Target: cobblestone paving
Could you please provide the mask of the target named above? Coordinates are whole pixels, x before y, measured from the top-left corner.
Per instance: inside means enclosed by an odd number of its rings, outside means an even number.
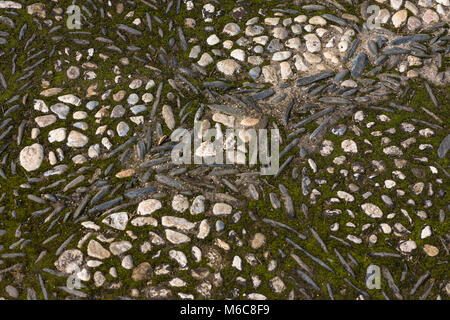
[[[449,299],[449,179],[450,17],[449,0],[369,0],[278,1],[184,0],[84,1],[50,0],[38,2],[15,0],[0,3],[0,299]],[[280,167],[275,175],[261,175],[261,165],[235,164],[179,164],[173,163],[174,135],[183,128],[193,135],[194,124],[199,124],[202,132],[212,127],[224,134],[227,129],[242,129],[238,138],[247,142],[249,129],[279,129],[280,137]],[[366,280],[369,265],[380,266],[381,289],[368,288]],[[201,157],[215,153],[211,142],[206,141],[192,152]],[[79,8],[80,28],[70,28],[75,22]],[[224,142],[224,149],[235,147],[235,140]],[[245,156],[246,148],[238,148],[236,157]]]

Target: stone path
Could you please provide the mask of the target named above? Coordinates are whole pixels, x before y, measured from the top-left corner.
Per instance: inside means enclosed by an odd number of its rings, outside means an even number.
[[[450,5],[448,0],[306,1],[151,0],[111,1],[106,0],[29,2],[0,0],[0,297],[7,299],[435,299],[449,299],[448,263],[449,247],[449,159]],[[226,129],[243,129],[240,139],[246,141],[251,129],[278,129],[280,133],[280,170],[274,175],[260,175],[261,165],[174,164],[170,154],[177,144],[170,139],[183,128],[193,134],[194,124],[199,124],[202,132],[212,127],[225,134]],[[381,268],[381,289],[366,287],[366,272],[371,263]],[[68,29],[68,6],[80,6],[81,29]],[[205,156],[214,154],[213,146],[206,142],[192,153]],[[224,142],[224,148],[234,148],[235,140]],[[238,149],[237,157],[245,156],[246,149]]]

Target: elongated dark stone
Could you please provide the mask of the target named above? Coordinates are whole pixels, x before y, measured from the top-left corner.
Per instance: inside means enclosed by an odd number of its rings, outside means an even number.
[[[187,50],[187,44],[183,31],[181,27],[178,27],[178,34],[180,41],[182,50],[185,51]]]
[[[280,152],[279,157],[281,159],[294,147],[298,144],[300,140],[299,138],[296,138],[293,140]]]
[[[405,36],[399,37],[395,39],[390,42],[390,45],[395,45],[404,44],[410,42],[414,42],[425,41],[431,39],[431,36],[428,34],[415,34],[417,35]]]
[[[296,269],[297,274],[307,283],[312,286],[315,290],[320,291],[320,287],[304,272],[299,269]]]
[[[339,82],[343,80],[349,73],[349,70],[345,69],[336,74],[334,78],[333,79],[334,82]]]
[[[350,286],[363,295],[368,298],[369,297],[371,296],[365,291],[361,289],[360,289],[357,287],[346,278],[344,278],[344,281],[350,285]]]
[[[329,271],[333,273],[335,273],[335,271],[329,266],[323,262],[323,261],[316,257],[312,255],[307,251],[297,244],[290,239],[291,238],[285,237],[286,241],[292,245],[297,249],[299,250],[311,259]]]
[[[317,232],[312,228],[310,228],[311,233],[316,240],[319,244],[326,254],[329,254],[329,252],[325,244]]]
[[[318,4],[310,4],[302,6],[302,9],[308,11],[317,11],[326,9],[326,7],[322,5]]]
[[[353,78],[358,78],[361,76],[365,69],[368,61],[368,58],[366,54],[362,52],[360,53],[359,53],[353,61],[352,63],[352,67],[351,74]]]
[[[424,83],[426,90],[427,91],[429,95],[431,100],[437,109],[439,107],[438,102],[432,90],[427,81],[424,81]]]
[[[199,90],[188,80],[183,76],[180,74],[175,75],[181,80],[188,85],[191,90],[196,94],[199,94]]]
[[[328,70],[329,71],[324,71],[314,75],[303,78],[297,80],[297,86],[299,87],[308,85],[312,83],[326,79],[331,77],[334,75],[334,71]]]
[[[262,111],[254,102],[251,97],[246,96],[242,96],[242,101],[243,101],[248,105],[250,105],[255,111],[256,109],[256,111],[261,113]]]
[[[289,164],[294,158],[294,155],[289,156],[286,160],[279,168],[276,174],[275,173],[275,177],[278,177],[282,172]],[[291,213],[292,211],[291,207],[290,206],[289,209]]]
[[[427,121],[422,120],[413,118],[409,119],[413,122],[422,124],[428,126],[429,126],[435,129],[440,130],[444,129],[443,127],[433,123],[431,123]]]
[[[418,280],[413,287],[409,293],[411,297],[412,296],[413,296],[417,290],[425,281],[429,276],[430,275],[430,271],[428,269]]]
[[[390,105],[388,106],[390,106],[396,109],[403,111],[411,112],[413,113],[416,111],[413,108],[409,107],[396,104],[392,102],[388,104]]]
[[[419,300],[425,300],[427,298],[436,282],[437,281],[430,281],[430,283],[425,291],[419,298]]]
[[[60,255],[67,246],[72,240],[76,234],[75,233],[71,235],[61,244],[61,246],[56,250],[55,254],[56,256]]]
[[[283,184],[279,184],[279,189],[281,193],[285,208],[287,216],[291,219],[294,219],[296,215],[296,214],[293,201],[291,196],[290,195],[288,190]]]
[[[173,149],[177,143],[178,142],[169,142],[162,145],[154,147],[149,151],[152,153],[156,153],[161,152],[168,151]]]
[[[227,87],[227,83],[226,82],[217,80],[218,81],[213,81],[203,82],[203,85],[208,88],[223,88]]]
[[[144,196],[157,191],[158,188],[155,186],[151,186],[149,187],[141,188],[133,190],[127,191],[124,194],[126,198],[133,199],[139,197]]]
[[[326,283],[327,290],[330,298],[331,300],[335,300],[334,297],[332,290],[332,289],[329,283]]]
[[[347,52],[345,56],[344,57],[344,63],[346,63],[353,55],[356,51],[357,48],[361,42],[362,41],[358,39],[354,39],[350,45],[350,47]]]
[[[438,148],[437,153],[439,158],[444,158],[450,148],[450,134],[449,134],[442,140]]]
[[[183,184],[165,175],[160,174],[156,174],[155,177],[156,180],[161,183],[167,185],[171,187],[178,188],[182,188],[183,186]]]
[[[15,27],[15,24],[12,19],[8,18],[10,17],[1,16],[0,14],[0,23],[5,25],[12,29],[16,28]]]
[[[294,105],[294,100],[292,97],[289,102],[284,115],[283,120],[285,126],[287,125],[290,118],[290,116],[292,109]]]
[[[9,133],[10,132],[13,130],[14,126],[10,125],[12,126],[7,127],[9,128],[3,132],[0,136],[0,141],[4,139]]]
[[[325,119],[311,134],[310,137],[310,139],[312,139],[323,129],[327,126],[331,119],[332,119],[333,115],[331,115]]]
[[[235,169],[224,169],[222,170],[214,170],[209,173],[208,176],[221,176],[235,174],[239,172],[239,170]]]
[[[137,136],[133,136],[133,137],[129,139],[124,143],[109,153],[106,158],[110,158],[124,149],[131,144],[135,142],[138,138]]]
[[[266,99],[272,96],[276,92],[271,88],[264,90],[253,95],[252,98],[256,101]]]
[[[369,51],[374,55],[378,55],[378,47],[375,41],[371,40],[369,40],[367,44],[368,46]]]
[[[64,286],[58,286],[58,288],[65,292],[69,294],[80,298],[85,298],[89,296],[85,293],[81,291],[74,289],[69,288]]]
[[[334,108],[335,107],[331,106],[330,107],[315,113],[309,117],[301,121],[294,125],[295,130],[296,129],[309,123],[325,115],[326,115],[334,110]]]
[[[304,235],[299,233],[299,232],[292,228],[280,222],[267,218],[263,218],[262,221],[273,226],[281,228],[284,228],[296,234],[300,239],[305,240],[308,238]]]
[[[87,194],[83,199],[79,206],[77,208],[74,213],[73,218],[76,219],[82,211],[83,211],[87,204],[90,198],[90,194]]]
[[[5,90],[8,89],[7,83],[2,72],[0,72],[0,83]]]
[[[132,35],[139,36],[143,35],[142,34],[142,32],[126,25],[122,24],[117,24],[117,28],[126,32]]]
[[[105,185],[93,196],[91,202],[90,200],[90,205],[93,205],[101,200],[109,191],[111,187],[110,185]]]
[[[396,297],[398,299],[403,300],[403,298],[400,293],[400,291],[396,284],[395,283],[393,278],[390,272],[386,266],[382,266],[381,270],[383,275],[387,282],[389,287],[392,291]]]
[[[394,253],[386,252],[369,252],[369,256],[374,257],[390,257],[401,258],[402,256],[398,254]]]
[[[123,201],[124,197],[122,196],[120,196],[112,200],[105,202],[94,207],[88,210],[88,214],[95,213],[96,213],[100,211],[108,209]]]
[[[245,114],[245,111],[241,109],[233,107],[231,107],[227,105],[223,105],[211,104],[212,105],[208,105],[208,106],[211,110],[220,112],[232,115],[241,115]]]
[[[152,107],[151,114],[151,118],[154,118],[156,114],[158,105],[159,105],[160,100],[163,88],[164,83],[165,82],[161,81],[158,86],[157,92],[156,94],[155,101]]]
[[[383,52],[384,54],[389,55],[406,54],[410,53],[412,51],[409,49],[405,49],[397,47],[392,47],[394,48],[384,49]]]
[[[47,208],[33,212],[31,215],[34,216],[38,217],[39,216],[51,210],[51,207],[49,207]]]
[[[322,14],[322,17],[325,18],[325,19],[338,24],[342,26],[346,26],[347,24],[347,22],[346,21],[331,14],[329,14],[325,13],[327,14]]]

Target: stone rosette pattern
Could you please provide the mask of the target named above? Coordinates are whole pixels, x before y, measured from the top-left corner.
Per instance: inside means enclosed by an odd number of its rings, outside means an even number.
[[[0,299],[448,299],[449,212],[450,72],[450,0],[233,1],[229,0],[31,1],[0,1]],[[278,129],[280,133],[280,167],[275,175],[260,175],[260,165],[224,164],[175,164],[172,160],[172,133],[181,128],[193,133],[194,124],[200,125],[200,136],[212,127],[224,135],[227,129],[242,129],[238,138],[246,142],[248,129]],[[366,280],[369,265],[380,267],[381,289],[368,288]],[[73,13],[66,8],[78,5],[80,28],[69,28]],[[192,152],[200,156],[212,155],[209,141]],[[235,147],[235,140],[225,140],[224,150]],[[237,148],[237,156],[245,156],[248,148]]]

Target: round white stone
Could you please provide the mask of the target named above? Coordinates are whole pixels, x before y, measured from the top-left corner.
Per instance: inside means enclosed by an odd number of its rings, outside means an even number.
[[[39,168],[42,163],[44,156],[44,151],[43,146],[37,143],[36,143],[22,149],[19,156],[19,160],[22,167],[28,172],[33,171]]]

